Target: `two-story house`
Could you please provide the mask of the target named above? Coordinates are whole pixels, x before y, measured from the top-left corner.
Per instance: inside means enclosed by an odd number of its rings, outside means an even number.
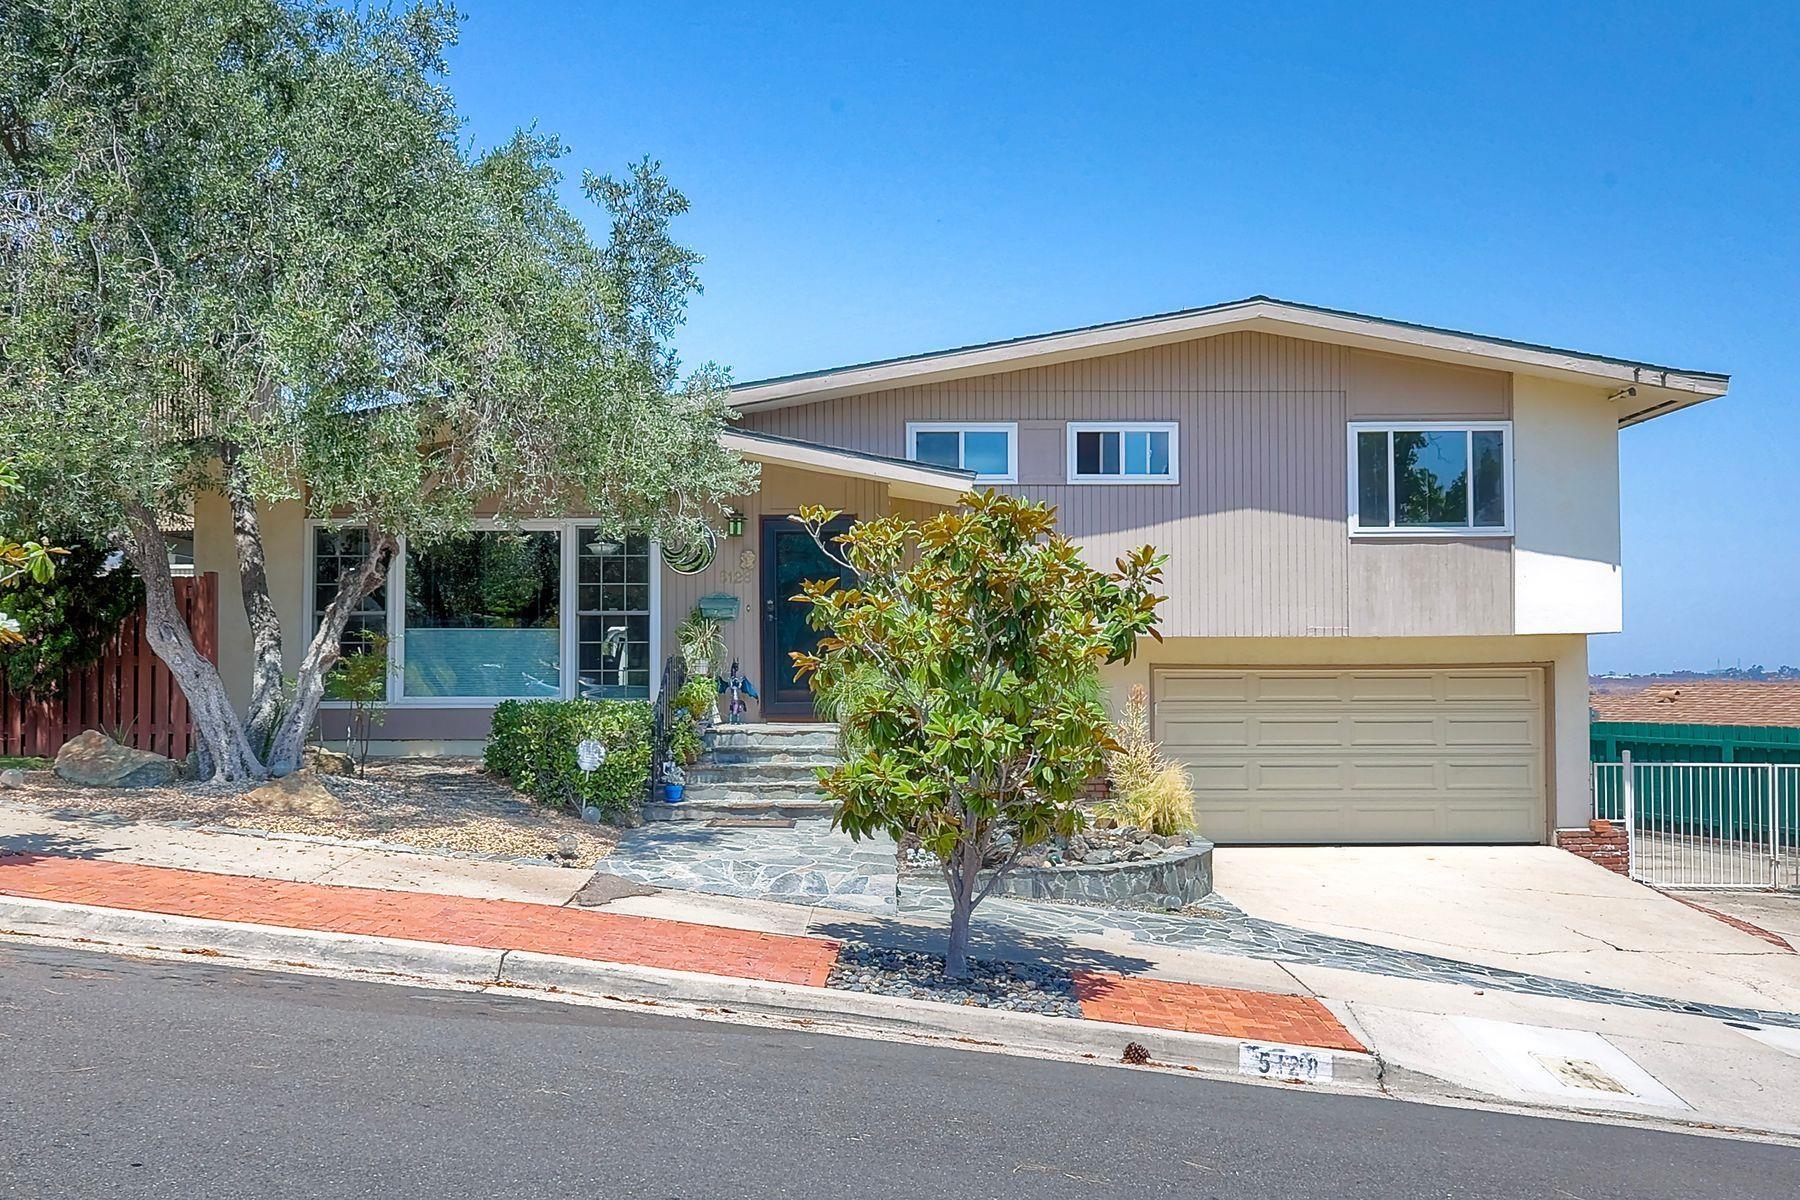
[[[483,554],[484,532],[463,545],[408,555],[362,622],[395,638],[384,739],[393,749],[475,750],[500,697],[650,693],[675,626],[704,597],[740,608],[726,632],[731,651],[760,689],[762,719],[808,720],[811,699],[787,669],[787,653],[815,638],[787,596],[825,569],[810,542],[784,517],[810,502],[862,517],[948,505],[972,480],[1050,501],[1098,564],[1147,541],[1170,554],[1164,637],[1109,682],[1149,688],[1155,735],[1191,768],[1203,830],[1221,842],[1541,842],[1588,816],[1587,636],[1621,628],[1618,430],[1726,393],[1728,378],[1255,297],[1222,305],[743,384],[733,394],[743,419],[732,445],[764,466],[760,492],[742,499],[732,533],[704,554],[666,554],[640,540],[606,542],[577,518],[535,524],[502,555]],[[294,631],[311,631],[313,595],[354,547],[292,508],[265,521],[273,587]],[[471,589],[445,586],[490,559],[538,579],[528,611],[498,623],[466,608]],[[198,513],[197,562],[231,573],[229,518]],[[227,681],[247,687],[249,643],[241,615],[228,612],[221,630]]]

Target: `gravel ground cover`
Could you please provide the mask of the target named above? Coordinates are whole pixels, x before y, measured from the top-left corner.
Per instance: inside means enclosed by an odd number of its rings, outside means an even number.
[[[954,981],[945,978],[943,957],[927,953],[848,944],[843,947],[826,986],[848,991],[1078,1019],[1082,1016],[1070,972],[1056,968],[971,959],[972,980]]]
[[[210,784],[182,783],[164,787],[127,789],[89,787],[68,783],[46,770],[28,771],[24,787],[0,792],[0,799],[22,802],[54,814],[85,818],[105,814],[125,820],[205,825],[376,842],[499,858],[552,859],[570,865],[591,866],[611,851],[618,832],[608,825],[587,823],[572,814],[540,806],[482,772],[478,760],[433,757],[370,760],[365,778],[323,776],[327,788],[343,807],[338,815],[272,810],[247,800],[243,792]]]

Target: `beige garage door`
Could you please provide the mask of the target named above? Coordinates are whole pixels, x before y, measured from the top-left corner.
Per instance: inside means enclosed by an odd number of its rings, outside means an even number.
[[[1154,728],[1166,751],[1189,767],[1202,834],[1221,843],[1464,842],[1541,842],[1545,828],[1544,681],[1539,668],[1300,670],[1228,670],[1159,668],[1153,672]]]

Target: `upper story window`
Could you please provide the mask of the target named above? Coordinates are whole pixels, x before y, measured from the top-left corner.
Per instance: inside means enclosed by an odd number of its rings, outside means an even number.
[[[1354,423],[1349,426],[1350,485],[1349,492],[1350,529],[1353,534],[1407,536],[1506,535],[1512,530],[1512,498],[1511,427],[1509,422],[1443,423]]]
[[[1067,475],[1069,483],[1174,483],[1178,481],[1178,451],[1177,424],[1170,422],[1071,423],[1067,427]]]
[[[923,463],[971,471],[979,482],[1015,482],[1017,478],[1017,425],[1012,423],[934,423],[914,422],[907,425],[907,458]]]

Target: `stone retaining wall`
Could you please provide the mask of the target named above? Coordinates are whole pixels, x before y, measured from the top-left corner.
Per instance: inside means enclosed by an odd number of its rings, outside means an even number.
[[[992,895],[1044,901],[1137,908],[1151,907],[1178,908],[1202,899],[1213,890],[1212,843],[1197,841],[1184,848],[1171,849],[1153,858],[1112,863],[1013,868],[1002,880]],[[900,879],[900,904],[905,908],[908,891],[917,896],[944,894],[943,884],[924,875],[907,874]]]

